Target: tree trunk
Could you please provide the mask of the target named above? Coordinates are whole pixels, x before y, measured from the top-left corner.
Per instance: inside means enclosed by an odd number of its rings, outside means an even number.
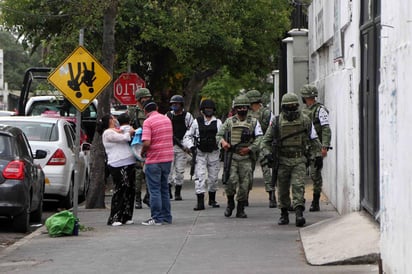
[[[106,180],[105,175],[105,153],[102,141],[101,134],[95,133],[93,140],[93,148],[91,151],[91,162],[90,187],[86,197],[86,208],[105,208],[105,184]],[[113,71],[115,56],[115,21],[117,13],[118,0],[110,0],[104,14],[103,36],[102,53],[102,64],[108,71],[113,76]],[[106,114],[110,114],[110,99],[113,92],[113,85],[109,84],[107,88],[98,96],[99,103],[98,104],[98,119]]]
[[[217,70],[211,69],[205,71],[193,74],[187,85],[185,86],[184,91],[185,105],[185,109],[191,112],[194,117],[198,116],[199,112],[200,96],[200,92],[202,88],[206,85],[209,78],[217,72]]]

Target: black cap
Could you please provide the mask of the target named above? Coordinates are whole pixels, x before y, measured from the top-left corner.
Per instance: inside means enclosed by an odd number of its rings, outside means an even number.
[[[147,111],[148,112],[155,110],[157,108],[157,104],[152,100],[150,99],[143,102],[143,109]]]

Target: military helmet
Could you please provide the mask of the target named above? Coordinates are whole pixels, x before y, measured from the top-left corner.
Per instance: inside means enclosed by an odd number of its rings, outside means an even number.
[[[171,104],[174,103],[179,103],[184,104],[184,98],[180,95],[175,95],[173,96],[172,96],[169,103]]]
[[[285,93],[282,98],[281,103],[282,107],[284,105],[299,104],[299,101],[297,95],[293,93]]]
[[[210,108],[214,110],[216,110],[216,107],[214,101],[210,99],[205,99],[201,101],[200,106],[200,110],[202,110],[206,108]]]
[[[300,91],[302,97],[305,98],[317,97],[318,96],[318,92],[317,88],[313,85],[311,85],[307,84],[302,87]]]
[[[250,102],[249,98],[245,95],[241,95],[237,96],[234,100],[233,107],[244,106],[250,106]]]
[[[246,94],[246,95],[249,99],[251,104],[254,103],[260,103],[261,101],[261,93],[257,90],[249,90]]]
[[[152,96],[149,89],[147,88],[140,88],[136,91],[135,96],[136,100],[139,100],[144,97],[152,97]]]

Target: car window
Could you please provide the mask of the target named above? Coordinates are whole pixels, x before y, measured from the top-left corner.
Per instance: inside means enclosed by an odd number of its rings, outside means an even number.
[[[20,151],[19,155],[22,157],[29,159],[32,157],[31,151],[29,151],[29,147],[30,147],[26,140],[22,134],[19,134],[16,138],[16,142],[19,153]]]
[[[59,101],[48,101],[50,102],[44,101],[40,101],[38,102],[33,102],[31,110],[29,111],[29,115],[34,116],[39,116],[42,114],[49,112],[55,112],[61,114],[59,115],[63,115],[64,113],[60,106]]]
[[[10,136],[6,135],[0,135],[0,155],[1,157],[5,157],[12,156],[12,141]]]
[[[19,121],[15,121],[9,120],[11,121],[2,121],[1,123],[20,128],[24,132],[26,136],[29,141],[57,141],[59,137],[58,134],[58,129],[54,123],[42,122],[31,122]]]
[[[97,110],[94,104],[93,103],[89,105],[82,113],[83,117],[86,118],[96,118],[97,116]]]
[[[62,100],[53,100],[51,101],[33,101],[31,108],[28,112],[28,116],[39,116],[43,114],[57,113],[58,115],[68,117],[76,117],[76,109],[73,105],[69,105]],[[92,102],[81,114],[83,118],[97,118],[97,111],[96,107]]]
[[[68,143],[68,145],[72,150],[74,147],[75,136],[73,130],[70,125],[65,125],[64,128]]]

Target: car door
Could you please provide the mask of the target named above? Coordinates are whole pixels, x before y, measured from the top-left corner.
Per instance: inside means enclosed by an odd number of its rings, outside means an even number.
[[[30,147],[30,145],[25,135],[23,133],[17,135],[15,140],[16,142],[16,147],[18,151],[19,156],[25,163],[26,171],[25,169],[27,181],[31,187],[33,195],[32,196],[32,201],[31,208],[36,209],[39,202],[40,194],[42,190],[42,186],[39,182],[39,178],[38,169],[35,165],[33,160],[33,156]]]

